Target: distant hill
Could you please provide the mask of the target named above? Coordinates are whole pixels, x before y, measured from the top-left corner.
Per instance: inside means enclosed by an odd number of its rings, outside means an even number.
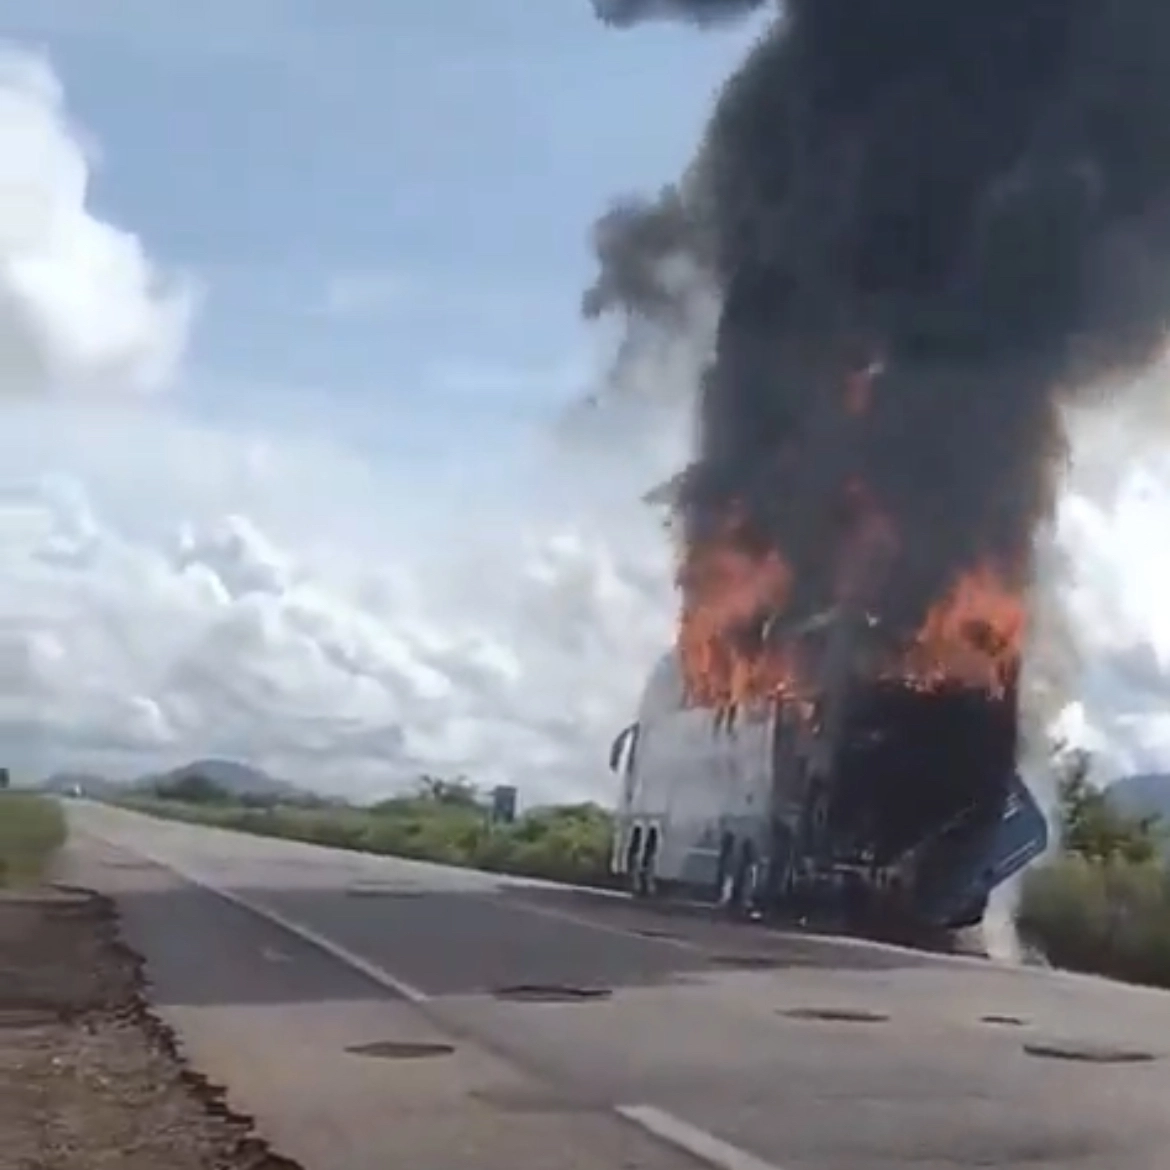
[[[304,798],[307,794],[302,790],[259,769],[233,761],[216,759],[201,759],[164,773],[147,776],[135,782],[134,788],[139,789],[169,786],[199,775],[235,798],[247,797],[270,800],[294,800]]]
[[[1120,811],[1133,816],[1158,815],[1170,828],[1170,773],[1144,773],[1123,778],[1110,785],[1107,791],[1110,802]]]

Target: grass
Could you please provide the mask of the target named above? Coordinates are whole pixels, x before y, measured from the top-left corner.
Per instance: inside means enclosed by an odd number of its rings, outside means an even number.
[[[3,791],[0,795],[0,887],[21,887],[35,884],[42,879],[53,856],[65,841],[66,829],[63,811],[57,802],[37,795]]]

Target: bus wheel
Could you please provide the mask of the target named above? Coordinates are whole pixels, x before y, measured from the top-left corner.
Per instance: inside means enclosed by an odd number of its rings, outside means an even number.
[[[725,904],[730,911],[737,915],[743,914],[750,910],[755,894],[756,871],[753,847],[751,841],[744,841],[736,852],[735,863],[733,867],[729,865],[729,880],[725,880],[726,898]]]
[[[642,851],[643,834],[642,825],[635,825],[631,828],[625,855],[625,867],[624,871],[625,883],[632,894],[637,895]]]
[[[652,897],[656,890],[656,857],[659,841],[659,834],[656,827],[651,827],[647,833],[644,847],[642,851],[635,882],[635,895],[642,897]]]
[[[735,838],[730,834],[724,834],[721,842],[715,881],[714,890],[716,904],[723,909],[733,903],[735,895],[735,875],[733,863],[735,852]]]

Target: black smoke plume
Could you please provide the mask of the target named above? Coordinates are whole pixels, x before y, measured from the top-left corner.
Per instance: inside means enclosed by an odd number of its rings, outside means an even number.
[[[1163,0],[790,0],[721,94],[683,200],[618,212],[601,235],[602,276],[589,308],[662,316],[662,293],[647,276],[657,253],[690,245],[718,287],[722,305],[716,348],[700,403],[701,445],[681,496],[686,538],[702,542],[737,506],[747,518],[739,536],[747,548],[777,549],[794,569],[796,611],[816,611],[840,599],[842,546],[871,507],[891,521],[894,539],[865,571],[865,604],[908,632],[966,569],[985,564],[1022,590],[1031,578],[1033,533],[1053,508],[1066,452],[1061,407],[1110,390],[1160,355],[1170,317],[1170,4]],[[756,8],[730,0],[595,0],[602,18],[623,25],[653,15],[688,15],[699,22]],[[866,400],[850,408],[850,376],[874,371]]]

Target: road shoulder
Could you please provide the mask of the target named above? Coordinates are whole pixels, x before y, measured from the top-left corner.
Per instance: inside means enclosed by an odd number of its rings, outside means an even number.
[[[108,900],[83,891],[43,890],[0,896],[0,1144],[2,1164],[50,1170],[158,1170],[286,1170],[288,1163],[273,1156],[256,1136],[248,1118],[229,1113],[215,1089],[191,1072],[176,1052],[171,1035],[151,1013],[144,997],[141,964],[119,938],[114,907]]]

